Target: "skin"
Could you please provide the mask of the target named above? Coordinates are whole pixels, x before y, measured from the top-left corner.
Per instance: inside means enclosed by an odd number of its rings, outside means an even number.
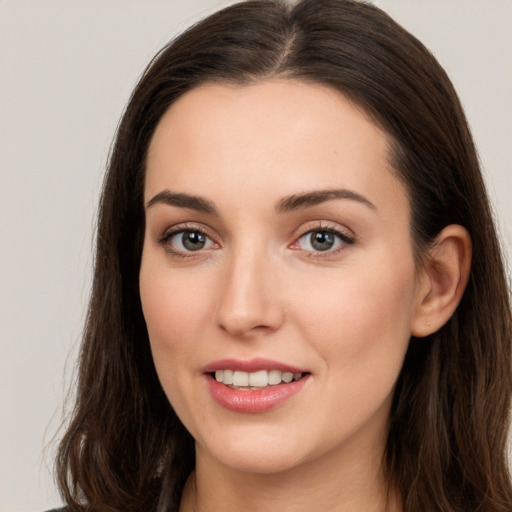
[[[385,445],[392,396],[411,333],[429,334],[444,318],[434,316],[424,319],[436,309],[428,302],[438,289],[445,293],[449,285],[436,287],[426,273],[418,270],[413,256],[407,194],[389,166],[389,138],[343,95],[326,87],[287,80],[269,80],[246,86],[208,84],[188,92],[170,107],[159,123],[149,148],[145,189],[146,231],[140,275],[141,298],[157,373],[172,406],[196,441],[196,469],[185,488],[181,510],[352,511],[383,511],[386,503],[385,482],[380,463]],[[302,390],[274,409],[256,414],[229,411],[214,401],[205,384],[204,365],[223,358],[249,359],[261,357],[304,368],[311,374]],[[275,209],[287,197],[307,192],[332,189],[353,191],[374,206],[353,198],[338,198],[284,212]],[[152,199],[164,191],[198,196],[215,206],[216,214]],[[334,250],[316,251],[306,233],[327,228],[351,237],[353,244],[336,239]],[[186,251],[181,233],[169,238],[169,229],[205,232],[208,241],[202,250]],[[457,267],[461,244],[457,233],[448,233],[444,251]],[[387,510],[401,510],[392,493]]]

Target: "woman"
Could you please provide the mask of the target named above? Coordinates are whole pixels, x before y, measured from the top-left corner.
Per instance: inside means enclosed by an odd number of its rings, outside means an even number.
[[[510,360],[511,316],[504,269],[474,146],[458,99],[446,74],[421,43],[372,5],[346,0],[303,0],[292,6],[272,1],[245,2],[226,8],[183,33],[152,61],[134,92],[118,130],[100,205],[94,282],[81,356],[76,407],[56,461],[61,489],[70,510],[243,510],[511,511],[512,497],[505,450],[511,382]]]

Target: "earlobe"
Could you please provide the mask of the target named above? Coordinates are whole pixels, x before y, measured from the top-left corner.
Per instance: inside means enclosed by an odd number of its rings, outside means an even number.
[[[426,258],[420,285],[418,289],[417,305],[413,314],[411,329],[411,335],[418,337],[422,337],[430,335],[442,327],[450,318],[459,304],[468,281],[471,263],[471,237],[465,228],[459,225],[449,225],[442,230],[436,239],[436,243],[430,250]]]

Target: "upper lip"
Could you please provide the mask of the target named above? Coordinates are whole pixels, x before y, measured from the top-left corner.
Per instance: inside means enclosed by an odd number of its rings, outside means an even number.
[[[277,361],[263,358],[255,358],[248,360],[243,360],[231,358],[226,358],[209,363],[203,369],[204,373],[211,373],[217,370],[223,370],[227,369],[247,372],[249,373],[264,370],[277,370],[282,372],[301,373],[305,373],[307,371],[298,367]]]

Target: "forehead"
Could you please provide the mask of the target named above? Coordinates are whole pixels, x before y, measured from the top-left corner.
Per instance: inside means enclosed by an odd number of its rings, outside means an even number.
[[[404,195],[403,187],[394,176],[389,163],[389,136],[370,121],[362,110],[336,90],[321,85],[291,80],[269,80],[249,85],[208,84],[195,88],[181,97],[167,110],[156,129],[148,152],[145,200],[166,188],[177,189],[181,192],[207,196],[216,191],[235,190],[241,198],[245,194],[257,200],[261,196],[282,196],[306,190],[346,187],[375,198],[376,203],[383,194],[389,196]]]

